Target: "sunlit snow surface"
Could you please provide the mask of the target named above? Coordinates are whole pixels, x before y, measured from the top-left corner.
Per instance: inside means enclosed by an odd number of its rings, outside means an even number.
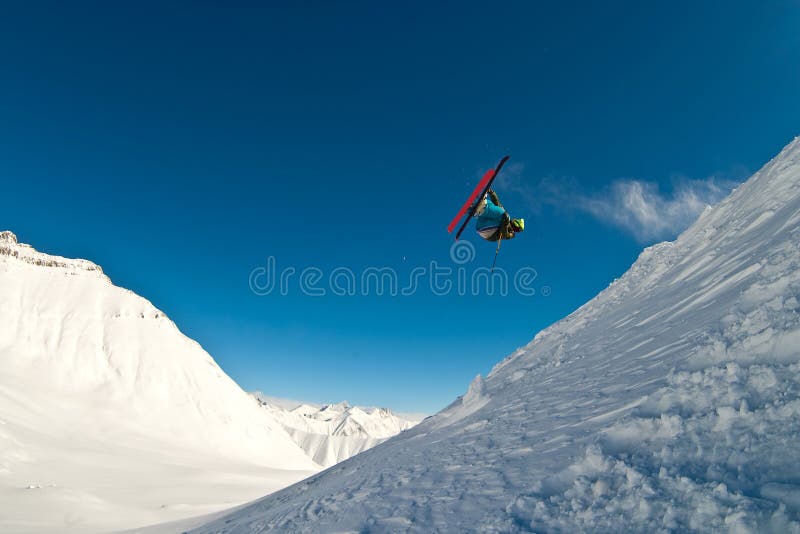
[[[468,392],[444,411],[396,437],[326,471],[201,527],[197,532],[346,532],[368,532],[665,531],[800,532],[800,281],[800,140],[796,139],[771,162],[673,242],[647,248],[625,275],[573,314],[537,335],[531,343],[499,363],[485,380],[475,379]]]
[[[112,284],[92,262],[49,256],[17,242],[11,233],[0,233],[0,532],[102,532],[200,515],[240,504],[301,479],[319,469],[294,442],[281,425],[235,384],[197,343],[184,336],[168,318],[145,299]]]

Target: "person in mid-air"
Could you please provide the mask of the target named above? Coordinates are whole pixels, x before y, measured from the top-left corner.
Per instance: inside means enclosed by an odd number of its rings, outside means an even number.
[[[489,241],[505,240],[514,238],[516,233],[524,231],[524,219],[510,217],[500,202],[496,193],[490,189],[485,197],[479,202],[474,214],[476,218],[476,231],[483,238]]]

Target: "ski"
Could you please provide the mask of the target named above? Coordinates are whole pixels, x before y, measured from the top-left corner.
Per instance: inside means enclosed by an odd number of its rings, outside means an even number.
[[[488,183],[494,175],[494,170],[489,170],[484,175],[480,181],[461,208],[458,213],[453,219],[448,226],[448,232],[451,233],[455,228],[457,224],[469,208],[472,202]]]
[[[474,201],[484,197],[507,160],[509,159],[509,156],[504,156],[495,169],[486,172],[477,186],[473,191],[456,216],[448,226],[448,232],[452,233],[459,220],[467,213],[467,217],[455,236],[455,240],[457,241],[472,217],[477,204],[473,205]]]

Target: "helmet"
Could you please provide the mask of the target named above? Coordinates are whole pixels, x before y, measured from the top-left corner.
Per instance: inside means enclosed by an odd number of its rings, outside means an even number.
[[[517,219],[512,219],[510,224],[512,228],[515,232],[519,232],[524,231],[524,219],[520,218],[515,218]]]

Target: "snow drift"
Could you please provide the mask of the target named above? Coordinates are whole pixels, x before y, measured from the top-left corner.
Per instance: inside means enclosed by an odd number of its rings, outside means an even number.
[[[18,242],[12,233],[0,232],[0,518],[0,531],[86,531],[128,527],[206,512],[241,502],[300,479],[319,470],[274,418],[229,378],[197,343],[184,336],[162,312],[134,293],[113,285],[98,266],[85,260],[73,260],[44,254]],[[225,492],[225,496],[210,495],[210,491]]]
[[[676,241],[647,248],[624,276],[570,316],[539,333],[530,344],[501,361],[485,379],[476,379],[465,396],[440,413],[396,437],[330,469],[202,527],[197,532],[260,532],[272,529],[295,532],[364,531],[466,532],[563,531],[661,531],[800,532],[800,243],[800,138],[796,140],[715,208],[709,208]]]

